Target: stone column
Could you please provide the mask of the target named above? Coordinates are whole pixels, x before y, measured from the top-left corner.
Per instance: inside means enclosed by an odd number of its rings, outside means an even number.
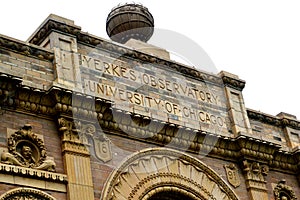
[[[246,186],[251,200],[268,200],[268,194],[265,177],[268,174],[269,168],[267,165],[261,165],[260,163],[256,162],[251,162],[247,160],[244,160],[242,164],[242,168],[244,173],[244,175],[246,182]]]
[[[68,179],[68,200],[94,200],[94,193],[92,177],[90,162],[90,154],[88,149],[84,141],[79,137],[81,124],[78,122],[69,121],[64,118],[59,118],[59,130],[61,134],[62,142],[62,149],[65,168]]]

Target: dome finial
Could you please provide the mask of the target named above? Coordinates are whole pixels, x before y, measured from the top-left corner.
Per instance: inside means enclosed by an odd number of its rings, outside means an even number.
[[[132,3],[125,3],[127,4],[119,5],[112,9],[107,18],[106,26],[106,30],[108,35],[112,40],[123,44],[127,42],[131,38],[146,42],[150,39],[153,33],[154,29],[154,20],[152,15],[147,8],[140,4]]]

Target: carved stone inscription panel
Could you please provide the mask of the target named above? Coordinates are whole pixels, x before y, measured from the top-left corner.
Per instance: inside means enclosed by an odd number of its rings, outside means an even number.
[[[78,54],[80,70],[81,70],[81,81],[86,94],[106,99],[113,101],[115,108],[173,123],[186,126],[190,128],[199,129],[210,132],[222,132],[226,134],[229,121],[226,100],[222,84],[218,85],[208,84],[208,81],[191,79],[180,73],[166,70],[152,64],[144,63],[122,58],[112,58],[98,52],[93,52],[87,55]]]

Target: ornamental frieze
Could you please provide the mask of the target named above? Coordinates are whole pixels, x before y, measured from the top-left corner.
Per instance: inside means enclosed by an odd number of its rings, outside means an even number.
[[[11,39],[2,35],[1,37],[0,35],[0,48],[2,48],[22,54],[28,56],[32,56],[38,59],[45,60],[52,62],[54,58],[54,55],[52,51],[50,50],[46,50],[46,49],[35,46],[33,46],[14,40]]]
[[[292,119],[275,117],[276,116],[271,116],[260,112],[248,109],[247,112],[249,118],[252,119],[257,120],[263,123],[265,123],[279,127],[283,127],[287,126],[297,130],[300,130],[300,122],[296,120]]]

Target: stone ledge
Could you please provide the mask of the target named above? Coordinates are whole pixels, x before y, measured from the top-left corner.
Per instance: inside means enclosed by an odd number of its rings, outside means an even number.
[[[272,116],[261,112],[250,109],[247,109],[247,112],[249,119],[257,120],[263,123],[264,123],[276,126],[281,128],[286,126],[297,130],[300,130],[300,121],[298,121],[295,117],[291,117],[292,115],[287,116],[287,113],[286,115],[280,114],[276,116]]]
[[[44,60],[52,62],[54,58],[54,54],[52,50],[48,50],[44,48],[37,46],[33,44],[29,44],[22,41],[17,40],[0,34],[0,48],[2,48],[11,51],[16,52],[23,55],[28,56],[34,57],[36,59],[40,60]]]
[[[17,166],[9,165],[1,163],[0,164],[0,174],[1,176],[5,175],[11,178],[14,177],[20,176],[23,177],[29,177],[31,183],[32,179],[40,179],[37,181],[42,181],[57,182],[62,184],[66,184],[67,182],[67,176],[63,174],[58,173],[50,172],[39,170],[28,168]],[[3,181],[2,177],[1,179],[0,177],[0,181]],[[15,178],[12,179],[15,180]]]

